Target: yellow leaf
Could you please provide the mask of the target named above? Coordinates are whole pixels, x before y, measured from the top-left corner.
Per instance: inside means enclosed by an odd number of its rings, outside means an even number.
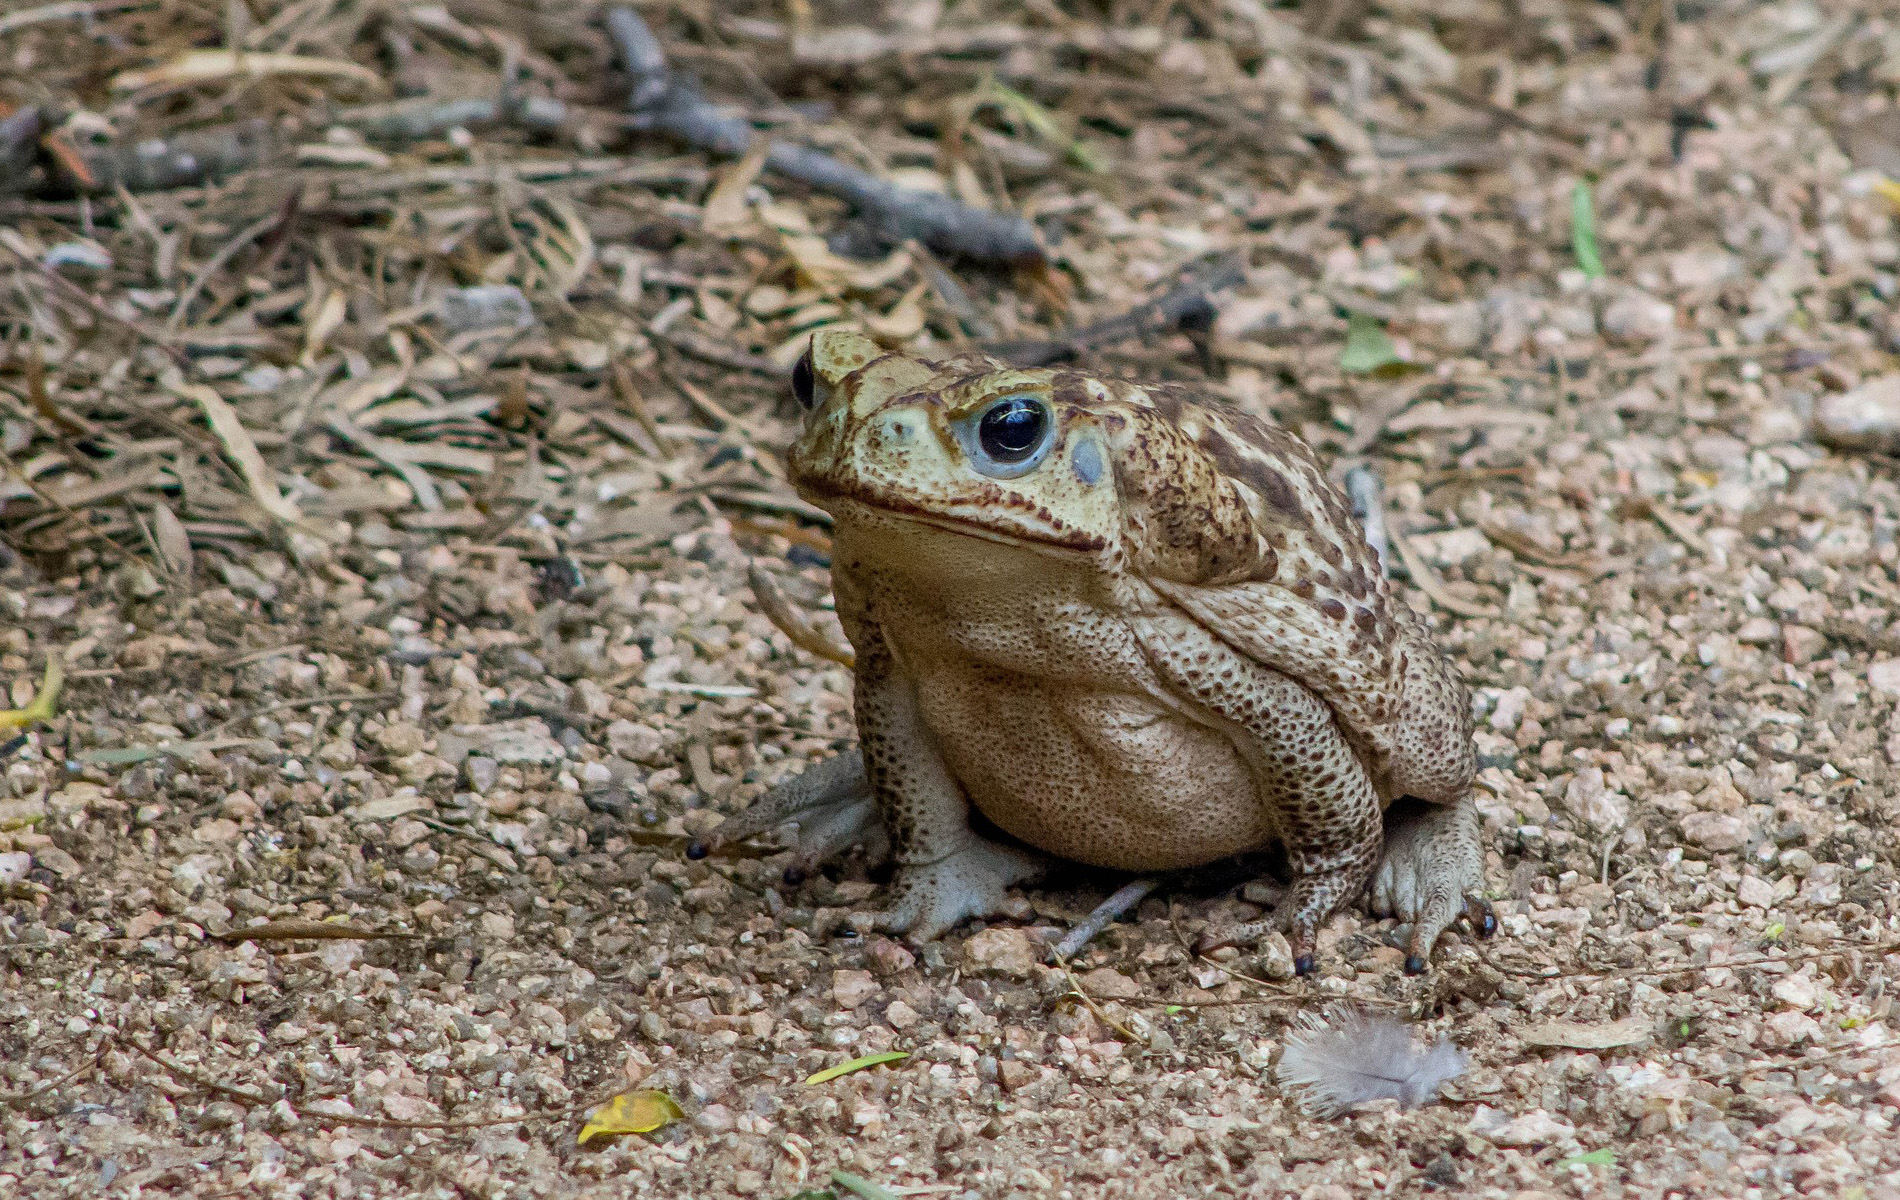
[[[655,1090],[633,1090],[617,1095],[590,1114],[577,1138],[577,1144],[584,1146],[594,1136],[645,1133],[659,1129],[684,1116],[683,1111],[667,1093]]]
[[[888,1051],[860,1057],[814,1073],[804,1081],[806,1085],[815,1085],[874,1066],[901,1061],[909,1057],[908,1052]]]
[[[1875,190],[1897,208],[1900,208],[1900,183],[1885,177],[1880,177],[1873,184]]]

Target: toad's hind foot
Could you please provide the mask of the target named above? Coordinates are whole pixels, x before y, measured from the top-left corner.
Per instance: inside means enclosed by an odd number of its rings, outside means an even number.
[[[1384,853],[1372,883],[1371,910],[1379,916],[1391,915],[1411,924],[1406,967],[1409,974],[1423,971],[1439,935],[1462,915],[1481,937],[1493,934],[1498,920],[1483,896],[1483,857],[1479,816],[1469,797],[1454,805],[1440,806],[1405,799],[1387,810]]]
[[[799,830],[784,874],[787,884],[796,884],[827,862],[860,845],[873,864],[888,858],[888,839],[876,811],[859,752],[854,749],[817,764],[769,789],[748,810],[730,817],[704,837],[687,846],[687,857],[701,859],[723,848],[796,821]]]
[[[1196,942],[1195,953],[1204,954],[1219,947],[1251,945],[1272,931],[1286,934],[1296,975],[1309,975],[1317,969],[1316,946],[1318,930],[1329,917],[1362,890],[1371,872],[1378,845],[1376,836],[1349,852],[1344,861],[1315,865],[1293,862],[1293,880],[1271,914],[1264,920],[1211,928]]]
[[[965,845],[946,857],[927,864],[909,864],[899,867],[888,908],[876,921],[883,931],[905,934],[916,944],[933,940],[965,920],[996,915],[1006,909],[1009,886],[1035,878],[1046,869],[1047,859],[1031,852],[991,842],[971,832]]]

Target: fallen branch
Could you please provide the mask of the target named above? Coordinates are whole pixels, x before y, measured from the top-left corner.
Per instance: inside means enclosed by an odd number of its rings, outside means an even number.
[[[943,195],[898,187],[811,148],[771,141],[765,161],[768,169],[849,203],[894,243],[914,238],[937,252],[1005,264],[1034,265],[1045,259],[1034,225],[1018,216],[975,209]],[[748,121],[719,112],[689,79],[670,70],[658,40],[640,16],[628,7],[613,7],[606,13],[606,26],[633,81],[629,106],[637,128],[652,130],[714,154],[736,158],[746,154],[759,134]]]
[[[1084,920],[1069,931],[1048,953],[1047,962],[1060,965],[1070,959],[1111,923],[1133,909],[1155,889],[1159,881],[1153,878],[1141,878],[1124,885],[1093,910]]]
[[[84,172],[64,166],[53,173],[55,185],[77,193],[109,193],[121,186],[132,192],[152,192],[208,183],[255,166],[273,152],[277,139],[267,120],[251,120],[180,132],[167,137],[81,148],[79,156]]]
[[[40,109],[28,107],[0,117],[0,192],[16,192],[21,190],[37,159],[37,144],[41,136],[43,124]]]
[[[0,36],[38,24],[64,20],[92,19],[106,13],[146,7],[154,0],[61,0],[57,2],[0,15]]]
[[[1167,293],[1122,314],[1078,329],[1060,339],[989,342],[982,347],[987,353],[1020,366],[1041,366],[1071,360],[1090,350],[1119,341],[1178,330],[1203,336],[1211,329],[1216,312],[1211,296],[1244,281],[1244,264],[1237,255],[1229,255],[1196,272]]]
[[[1367,543],[1374,551],[1383,573],[1388,570],[1389,548],[1380,478],[1370,466],[1360,464],[1350,469],[1345,476],[1345,487],[1354,515],[1361,522]]]
[[[494,125],[507,125],[538,133],[559,133],[572,118],[567,105],[553,97],[507,94],[497,97],[473,97],[455,98],[423,97],[343,109],[333,113],[333,122],[356,129],[369,141],[419,141],[444,135],[456,127],[470,129]]]
[[[855,664],[855,655],[849,647],[838,645],[829,635],[812,624],[790,603],[771,576],[755,563],[749,569],[748,578],[755,597],[767,618],[797,646],[813,654],[849,668]]]

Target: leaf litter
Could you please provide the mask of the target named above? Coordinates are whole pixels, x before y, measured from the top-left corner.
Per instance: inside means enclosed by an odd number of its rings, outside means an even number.
[[[1564,1192],[1572,1183],[1694,1194],[1893,1188],[1900,1080],[1893,1042],[1897,483],[1894,46],[1888,15],[1871,5],[1079,5],[641,5],[641,67],[595,5],[180,4],[45,4],[0,15],[0,676],[33,720],[9,744],[0,802],[0,1174],[26,1195],[92,1194],[115,1183],[218,1196],[294,1178],[311,1197],[401,1192],[788,1196],[842,1173],[897,1194],[1333,1194],[1377,1188]],[[1390,928],[1355,909],[1328,925],[1319,984],[1279,980],[1272,954],[1212,963],[1185,950],[1203,925],[1272,904],[1272,888],[1146,895],[1086,876],[1025,893],[1023,919],[912,948],[858,931],[881,886],[860,861],[791,886],[767,846],[693,863],[681,849],[784,775],[851,743],[849,678],[829,607],[825,528],[776,467],[798,424],[778,372],[828,324],[931,355],[981,342],[1005,357],[1200,386],[1297,431],[1382,496],[1397,575],[1473,684],[1487,861],[1504,936],[1482,947],[1454,937],[1423,979],[1406,980]],[[1343,997],[1455,1040],[1471,1060],[1443,1103],[1308,1117],[1274,1078],[1306,1012]],[[643,1089],[675,1097],[680,1115],[644,1136],[572,1142],[593,1097]],[[828,1065],[885,1054],[912,1065],[799,1086]],[[336,923],[411,937],[245,938]],[[1054,970],[1037,962],[1095,914],[1094,933]]]

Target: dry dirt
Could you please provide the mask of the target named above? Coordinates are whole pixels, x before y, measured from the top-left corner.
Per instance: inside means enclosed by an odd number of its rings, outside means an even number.
[[[1880,452],[1817,441],[1814,414],[1900,404],[1900,227],[1878,171],[1900,172],[1900,21],[1851,4],[1442,0],[643,4],[671,59],[780,135],[1034,219],[1054,264],[1040,275],[946,262],[961,290],[799,185],[626,131],[612,46],[589,3],[165,0],[0,14],[0,100],[55,113],[69,155],[262,116],[281,144],[227,179],[71,196],[46,176],[0,197],[0,443],[5,449],[2,674],[24,705],[53,654],[69,676],[57,713],[9,753],[0,810],[0,1196],[791,1196],[844,1170],[900,1196],[1900,1196],[1900,926],[1893,766],[1900,757],[1900,473]],[[686,862],[683,840],[850,737],[848,672],[798,648],[759,610],[746,569],[763,565],[801,608],[826,603],[825,536],[776,466],[795,426],[776,369],[812,326],[850,320],[925,355],[969,334],[1027,340],[1115,315],[1221,252],[1245,265],[1211,333],[1099,344],[1083,360],[1096,371],[1187,380],[1282,421],[1382,478],[1398,574],[1476,690],[1495,942],[1451,936],[1426,977],[1404,977],[1389,925],[1351,911],[1328,927],[1319,978],[1284,982],[1253,956],[1200,961],[1183,948],[1244,890],[1163,890],[1061,972],[1035,960],[1117,882],[1083,874],[1028,893],[1024,917],[912,949],[858,931],[881,886],[856,865],[790,888],[769,856]],[[1380,1008],[1464,1047],[1472,1062],[1433,1105],[1305,1116],[1274,1079],[1291,1020],[1339,1000]],[[405,96],[493,95],[502,74],[568,109],[558,129],[443,127],[401,142],[350,107]],[[668,1092],[685,1116],[660,1130],[576,1145],[588,1106],[630,1086]],[[193,83],[177,55],[230,46],[328,59],[328,67],[215,64]],[[247,924],[339,919],[379,939],[230,940]],[[524,324],[455,312],[445,288],[519,287]],[[1379,371],[1342,370],[1350,310],[1392,339]],[[1601,278],[1580,268],[1575,187],[1588,179]],[[810,1086],[812,1071],[885,1049],[909,1058]]]

